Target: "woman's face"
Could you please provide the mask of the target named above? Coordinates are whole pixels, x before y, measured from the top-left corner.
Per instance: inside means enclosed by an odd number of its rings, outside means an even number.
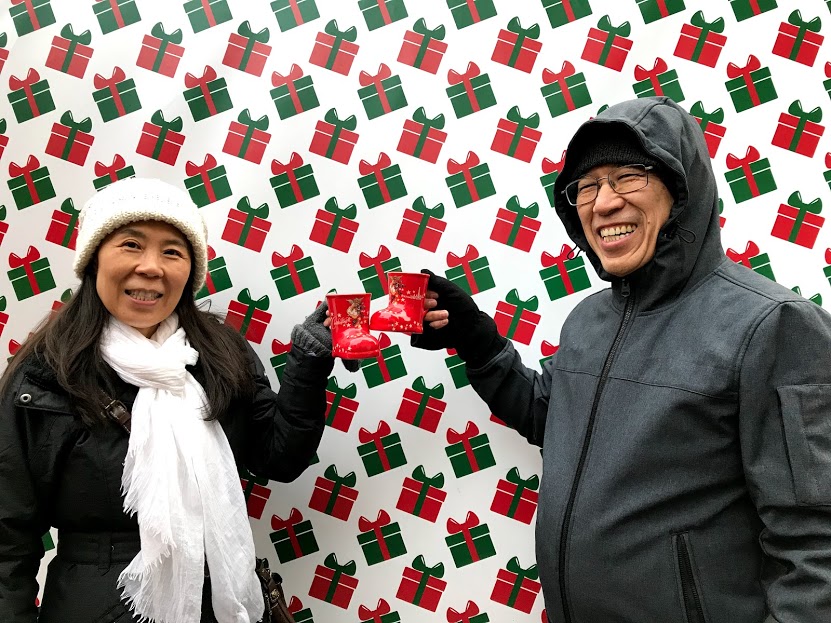
[[[148,337],[154,333],[158,325],[174,311],[180,299],[190,274],[192,260],[187,239],[178,229],[164,222],[152,221],[141,221],[126,225],[112,233],[103,240],[97,252],[96,290],[102,303],[112,316]]]

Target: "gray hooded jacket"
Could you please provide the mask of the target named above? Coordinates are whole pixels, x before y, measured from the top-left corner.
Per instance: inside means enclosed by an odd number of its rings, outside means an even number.
[[[575,163],[567,158],[556,186],[557,211],[569,234],[612,287],[588,297],[573,310],[562,328],[559,350],[540,374],[525,367],[510,343],[485,365],[467,372],[474,388],[498,416],[543,450],[543,475],[536,529],[537,558],[549,620],[561,623],[829,623],[831,613],[831,317],[817,305],[726,258],[720,243],[716,185],[703,136],[694,119],[668,98],[652,98],[615,105],[579,128],[569,148],[612,123],[629,127],[647,152],[663,163],[667,185],[674,187],[676,200],[650,263],[621,280],[606,273],[587,243],[577,215],[561,193]]]

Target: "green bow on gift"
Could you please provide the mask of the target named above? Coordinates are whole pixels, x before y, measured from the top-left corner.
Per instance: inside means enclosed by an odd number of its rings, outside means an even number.
[[[0,205],[0,222],[4,221],[7,215],[7,210],[5,206],[6,205]]]
[[[5,48],[8,38],[6,33],[2,32],[1,34],[0,32],[0,48]]]
[[[171,130],[179,133],[182,130],[183,124],[181,117],[176,117],[169,121],[166,121],[164,117],[163,111],[159,109],[151,115],[151,122],[163,129],[159,139],[163,138],[164,133]]]
[[[424,555],[419,555],[412,561],[412,568],[422,573],[426,577],[431,577],[442,578],[444,575],[444,567],[443,563],[439,563],[431,567],[427,567]]]
[[[269,126],[269,118],[265,114],[256,120],[252,120],[249,109],[245,108],[238,116],[238,121],[242,124],[248,126],[249,130],[257,129],[263,131],[267,130]]]
[[[344,31],[339,31],[336,20],[331,20],[325,25],[324,32],[336,38],[336,44],[334,47],[338,46],[340,41],[344,40],[351,42],[355,42],[357,38],[357,31],[355,27],[351,27]]]
[[[802,200],[800,191],[796,191],[789,196],[788,200],[788,204],[798,209],[800,213],[804,216],[805,213],[820,214],[822,209],[822,204],[821,197],[807,203]]]
[[[72,198],[66,198],[62,203],[60,207],[60,211],[70,215],[76,217],[80,214],[80,210],[77,210],[74,205],[74,202]]]
[[[267,310],[269,307],[270,303],[268,295],[265,295],[256,300],[253,299],[248,288],[244,288],[239,294],[237,298],[240,302],[252,309]]]
[[[351,204],[345,208],[341,209],[338,207],[338,203],[336,197],[331,197],[326,201],[324,210],[335,215],[336,219],[335,224],[338,220],[338,217],[343,218],[354,219],[357,214],[356,204]],[[333,225],[333,230],[337,227]]]
[[[71,24],[67,24],[61,29],[60,33],[61,37],[77,44],[89,45],[91,41],[91,34],[88,29],[77,35],[74,32]],[[5,32],[0,37],[0,47],[5,47]]]
[[[535,564],[524,570],[520,565],[518,557],[514,557],[509,560],[506,567],[508,571],[517,575],[519,580],[526,579],[538,580],[538,574],[537,565]]]
[[[412,209],[417,212],[433,218],[441,219],[444,215],[444,206],[442,202],[431,208],[427,208],[424,196],[420,196],[412,203]]]
[[[819,293],[810,297],[809,300],[822,307],[822,297]],[[800,286],[794,286],[791,290],[798,295],[803,297]]]
[[[352,487],[356,484],[356,476],[354,472],[350,472],[342,477],[339,476],[335,465],[333,464],[326,468],[324,472],[325,478],[333,482],[335,482],[337,487],[343,486]]]
[[[245,20],[239,27],[237,32],[242,36],[252,42],[256,42],[265,43],[269,41],[269,28],[264,28],[255,34],[252,30],[248,20]]]
[[[823,114],[821,108],[817,107],[808,112],[803,111],[800,99],[791,103],[788,109],[788,112],[804,121],[809,121],[817,123],[821,121]]]
[[[528,38],[537,39],[540,35],[540,28],[539,24],[535,24],[527,28],[522,28],[519,17],[514,17],[509,22],[507,29],[509,31],[518,34],[517,45],[521,46],[522,40],[527,37]]]
[[[7,123],[5,119],[6,118],[0,118],[0,134],[4,134],[6,131],[7,127]]]
[[[91,131],[92,127],[92,120],[88,117],[78,122],[75,122],[71,111],[66,111],[61,115],[60,120],[61,124],[74,130],[87,133]],[[0,128],[0,132],[4,131],[5,128]],[[71,143],[72,139],[67,142]]]
[[[506,209],[519,215],[522,217],[527,217],[534,218],[538,216],[539,212],[538,204],[535,202],[524,208],[520,206],[518,196],[514,194],[507,202]]]
[[[431,388],[427,388],[424,377],[420,376],[413,383],[412,387],[415,391],[420,393],[427,397],[439,399],[443,398],[444,394],[444,387],[441,383]]]
[[[702,29],[704,35],[709,32],[722,33],[725,25],[724,19],[720,17],[712,22],[707,22],[702,11],[697,11],[691,18],[691,24]]]
[[[180,44],[182,41],[182,33],[181,29],[177,29],[170,33],[169,34],[165,32],[162,22],[157,22],[151,29],[151,35],[167,43]]]
[[[631,27],[628,21],[623,22],[621,25],[616,27],[611,25],[610,16],[605,14],[598,22],[598,28],[609,33],[613,36],[617,36],[628,37],[631,32]]]
[[[415,23],[413,27],[413,31],[424,36],[425,39],[443,40],[445,36],[445,27],[441,25],[434,29],[429,29],[424,18],[420,18]]]
[[[0,312],[4,312],[7,304],[5,296],[0,296]]]
[[[337,574],[342,574],[354,576],[357,570],[355,561],[350,561],[342,565],[339,564],[335,553],[331,553],[324,559],[324,566],[336,571]],[[333,581],[333,583],[336,587],[337,582]]]
[[[244,196],[238,201],[237,208],[238,210],[245,213],[250,216],[245,220],[253,220],[254,217],[267,218],[269,213],[269,208],[266,203],[262,204],[256,208],[252,208],[248,196]]]
[[[443,129],[445,125],[445,118],[443,114],[440,114],[430,119],[427,115],[424,107],[419,107],[413,114],[413,119],[414,121],[423,125],[428,129]]]
[[[324,120],[334,126],[339,132],[342,128],[351,131],[355,131],[357,124],[356,117],[352,115],[340,121],[336,108],[332,108],[325,113]]]
[[[506,302],[517,307],[517,312],[528,310],[531,311],[537,311],[539,303],[537,297],[533,296],[526,300],[520,300],[518,293],[518,289],[513,289],[506,295]]]
[[[73,292],[71,288],[70,289],[66,289],[61,295],[60,297],[60,301],[65,304],[68,303],[72,296]]]
[[[518,489],[524,489],[537,490],[539,487],[539,478],[536,474],[527,479],[522,479],[517,468],[513,467],[506,476],[506,480],[509,482],[517,485]]]
[[[715,109],[712,113],[708,113],[704,110],[702,101],[698,101],[691,106],[690,113],[691,115],[700,119],[701,120],[700,124],[702,130],[706,129],[707,124],[711,122],[719,124],[724,120],[724,112],[722,108]]]
[[[540,119],[538,114],[534,113],[526,118],[522,117],[518,106],[514,106],[507,112],[507,119],[519,125],[517,132],[519,135],[525,127],[529,127],[535,129],[539,127]]]
[[[800,30],[801,34],[804,34],[804,31],[820,32],[821,28],[821,18],[818,16],[808,21],[804,21],[799,10],[798,9],[791,12],[788,18],[788,23],[797,26]]]
[[[440,489],[444,486],[445,480],[443,473],[440,472],[432,477],[428,477],[423,466],[419,465],[413,472],[412,475],[413,479],[424,484]]]
[[[353,399],[357,396],[357,389],[354,383],[350,384],[344,388],[340,388],[336,377],[332,376],[328,380],[326,389],[337,397],[345,397]]]

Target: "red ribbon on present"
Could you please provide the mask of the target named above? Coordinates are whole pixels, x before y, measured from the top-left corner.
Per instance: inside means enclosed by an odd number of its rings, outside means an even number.
[[[468,245],[464,255],[460,257],[451,252],[448,253],[446,260],[449,267],[462,266],[467,280],[473,295],[479,292],[473,273],[470,267],[470,263],[479,257],[478,250],[472,245]]]
[[[374,266],[379,279],[383,287],[384,292],[387,293],[387,289],[388,285],[382,265],[384,261],[388,260],[392,257],[389,249],[383,245],[381,245],[378,250],[378,254],[374,257],[362,252],[359,256],[359,265],[363,268]]]
[[[389,560],[391,556],[383,534],[381,530],[383,526],[389,525],[391,520],[389,515],[385,510],[380,510],[377,517],[376,521],[373,522],[362,516],[358,520],[359,531],[364,532],[373,531],[380,548],[383,560]],[[376,443],[379,448],[379,456],[382,452],[383,448]],[[385,464],[385,469],[389,469],[388,464]],[[382,462],[387,458],[384,455]]]
[[[826,76],[826,78],[831,78],[831,62],[826,62],[824,67],[824,71]]]
[[[471,535],[470,530],[479,525],[479,519],[477,515],[470,510],[466,516],[464,523],[460,524],[452,519],[448,519],[446,526],[449,534],[454,534],[462,532],[473,562],[480,560],[480,559]]]
[[[392,110],[385,91],[382,85],[382,81],[391,77],[392,73],[389,67],[382,63],[379,67],[378,73],[373,76],[361,70],[359,77],[359,84],[363,87],[374,85],[380,101],[384,113],[388,113]]]
[[[744,175],[747,179],[749,188],[753,197],[759,196],[760,192],[757,185],[750,167],[751,163],[756,162],[761,157],[756,147],[750,146],[747,150],[745,157],[741,159],[729,153],[726,158],[726,162],[728,169],[733,169],[741,167]]]
[[[272,74],[271,80],[274,87],[287,86],[292,103],[297,113],[304,112],[294,82],[304,76],[302,69],[297,64],[292,64],[288,76],[283,76],[275,71]]]
[[[665,0],[656,0],[657,7],[661,16],[664,17],[669,17],[669,12]]]
[[[479,614],[480,611],[477,605],[473,601],[468,601],[465,610],[461,613],[450,607],[447,612],[447,619],[448,623],[469,623],[471,618]]]
[[[565,162],[566,151],[563,150],[561,158],[557,163],[545,157],[542,162],[542,170],[544,174],[550,174],[556,172],[561,173]]]
[[[291,350],[292,343],[291,341],[285,344],[274,338],[271,346],[273,355],[279,355],[287,353]]]
[[[33,85],[39,81],[40,77],[38,73],[34,68],[29,68],[26,78],[20,79],[12,75],[9,80],[9,85],[12,90],[16,90],[23,89],[30,107],[36,116],[40,114],[34,96],[32,89]]]
[[[565,61],[560,72],[556,73],[544,68],[542,76],[544,84],[550,84],[556,81],[560,87],[566,106],[568,111],[572,111],[576,108],[570,93],[569,88],[566,83],[566,78],[575,75],[575,69],[572,63]]]
[[[303,18],[298,5],[297,0],[288,0],[294,19],[298,26],[304,24]]]
[[[117,181],[117,171],[125,167],[126,163],[124,159],[120,154],[115,154],[112,164],[108,166],[98,160],[94,166],[95,175],[98,177],[102,177],[106,175],[114,182]]]
[[[392,19],[390,15],[389,11],[386,5],[386,0],[376,0],[381,14],[382,19],[385,25],[392,23]]]
[[[211,115],[215,115],[217,111],[207,84],[217,78],[217,72],[209,65],[205,67],[202,77],[197,78],[194,74],[186,73],[185,78],[185,84],[187,88],[199,87],[205,100]]]
[[[272,254],[272,263],[275,268],[285,266],[288,268],[295,290],[301,294],[304,290],[295,266],[296,262],[304,257],[303,251],[297,245],[293,245],[287,258],[275,252]]]
[[[824,162],[827,169],[831,169],[831,152],[827,152],[829,153],[826,153]]]
[[[211,154],[207,154],[202,165],[198,165],[190,161],[186,162],[186,175],[191,176],[200,175],[202,182],[205,187],[210,203],[216,202],[216,196],[213,189],[211,181],[207,172],[217,166],[217,161]]]
[[[290,157],[290,162],[285,165],[276,160],[272,160],[271,167],[272,173],[276,176],[285,173],[287,176],[295,198],[298,202],[303,200],[302,192],[296,177],[295,170],[304,164],[302,157],[298,153],[293,152]]]
[[[480,434],[477,426],[474,422],[469,421],[464,432],[460,433],[451,428],[446,432],[446,438],[448,443],[453,444],[461,442],[463,446],[468,459],[475,472],[479,469],[470,440]]]
[[[94,85],[96,89],[100,89],[109,88],[120,117],[126,114],[121,97],[117,89],[117,84],[126,79],[125,73],[120,67],[116,66],[113,71],[112,76],[108,79],[98,73],[94,77]]]
[[[25,271],[28,281],[35,295],[41,292],[37,283],[36,278],[32,269],[31,264],[39,259],[40,255],[37,249],[29,245],[26,256],[22,258],[11,252],[8,262],[11,269],[23,267]]]
[[[292,508],[288,519],[284,520],[275,514],[272,517],[271,524],[272,530],[277,531],[286,529],[294,552],[297,557],[301,557],[303,554],[302,550],[293,527],[303,521],[302,513],[297,508]]]
[[[758,0],[748,0],[751,10],[752,11],[754,15],[758,15],[761,13],[761,9],[758,3]]]
[[[748,90],[753,105],[756,106],[761,103],[758,93],[751,77],[751,73],[761,68],[761,64],[758,58],[753,55],[749,55],[747,63],[744,67],[739,67],[733,63],[729,63],[726,70],[728,77],[732,79],[742,77]]]
[[[17,5],[23,3],[25,3],[27,13],[32,24],[34,30],[38,30],[41,27],[37,18],[37,15],[33,5],[33,0],[11,0],[11,5]]]
[[[752,268],[750,263],[750,259],[759,255],[760,250],[757,244],[753,241],[749,241],[746,246],[745,253],[739,253],[732,249],[727,249],[726,254],[732,261],[742,264],[748,268]]]
[[[479,76],[481,72],[477,65],[470,61],[464,74],[460,74],[451,69],[448,74],[448,82],[452,85],[464,83],[466,93],[470,101],[473,112],[479,111],[480,109],[471,81],[475,77]]]
[[[640,65],[637,65],[634,71],[635,79],[638,81],[649,80],[656,95],[662,95],[663,91],[658,76],[668,70],[668,67],[666,63],[662,58],[658,57],[655,61],[652,69],[648,70]]]
[[[117,0],[108,0],[114,17],[119,28],[125,27],[125,22],[121,13],[119,5]],[[104,1],[102,0],[95,0],[98,1]]]
[[[466,3],[470,12],[473,23],[477,23],[477,22],[481,21],[475,2],[477,0],[466,0]]]
[[[565,262],[574,257],[572,248],[564,244],[561,249],[561,253],[557,257],[553,256],[547,252],[542,252],[541,261],[543,268],[547,268],[552,266],[557,265],[559,271],[563,281],[567,294],[573,294],[575,291],[565,266]]]
[[[471,197],[474,202],[480,200],[477,192],[471,172],[471,169],[480,163],[479,157],[473,152],[468,152],[465,162],[461,164],[452,159],[447,162],[447,172],[452,175],[462,172],[464,177],[466,185],[471,194]]]
[[[372,610],[362,605],[359,606],[358,612],[359,618],[362,621],[376,623],[381,623],[381,617],[391,612],[391,609],[388,603],[383,599],[379,599],[376,609]]]
[[[302,601],[295,596],[292,596],[290,601],[288,605],[288,611],[294,615],[304,608],[303,607]]]
[[[382,173],[383,169],[391,166],[391,160],[387,154],[381,151],[377,163],[373,165],[367,161],[361,160],[359,164],[359,173],[363,176],[374,174],[385,203],[390,202],[391,198],[387,185]]]
[[[386,334],[382,333],[379,338],[379,354],[376,358],[376,363],[378,364],[380,372],[384,382],[390,382],[391,377],[383,355],[383,350],[387,348],[391,345],[391,340]],[[384,469],[390,469],[387,465]],[[385,424],[383,420],[381,424]]]
[[[363,444],[372,442],[375,446],[384,471],[388,471],[391,467],[386,453],[386,449],[383,447],[382,438],[392,433],[390,427],[385,421],[381,420],[377,430],[373,433],[364,428],[360,428],[358,433],[359,441]],[[389,338],[383,333],[381,338],[386,337],[389,343]],[[379,355],[379,360],[382,358]],[[385,380],[389,380],[387,377]]]
[[[209,294],[214,294],[217,290],[212,278],[210,270],[207,270],[205,276],[205,286]],[[209,262],[216,258],[216,253],[214,249],[209,245],[207,249],[207,256]]]
[[[827,264],[831,265],[831,248],[827,248],[825,254],[825,260]]]
[[[30,155],[27,160],[26,164],[21,166],[13,162],[9,164],[9,176],[16,177],[23,175],[26,183],[28,191],[35,204],[40,202],[32,176],[32,174],[40,165],[39,161],[34,155]]]
[[[211,8],[209,0],[201,0],[203,10],[205,13],[206,18],[209,24],[209,27],[213,27],[217,25],[216,21]]]
[[[548,340],[543,340],[540,349],[541,353],[544,357],[548,357],[553,356],[557,351],[560,345],[554,345],[547,341]]]

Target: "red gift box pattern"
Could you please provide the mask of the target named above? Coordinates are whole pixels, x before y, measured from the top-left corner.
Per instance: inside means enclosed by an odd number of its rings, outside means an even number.
[[[717,63],[722,50],[727,41],[727,37],[723,35],[725,24],[723,18],[719,17],[711,22],[707,22],[702,11],[697,11],[691,18],[689,23],[682,26],[680,36],[673,55],[710,67],[715,67]]]
[[[89,45],[92,39],[90,31],[86,30],[76,35],[71,24],[67,24],[61,28],[60,36],[53,37],[51,49],[45,63],[47,67],[82,79],[94,51]]]
[[[151,29],[151,34],[144,36],[141,49],[136,64],[140,67],[170,77],[174,77],[185,50],[181,45],[183,38],[181,29],[177,29],[169,33],[165,32],[163,22],[158,22]]]
[[[448,46],[443,40],[445,36],[445,28],[442,24],[433,29],[428,28],[424,18],[418,18],[411,31],[406,31],[397,61],[433,74],[437,73],[439,66]]]

